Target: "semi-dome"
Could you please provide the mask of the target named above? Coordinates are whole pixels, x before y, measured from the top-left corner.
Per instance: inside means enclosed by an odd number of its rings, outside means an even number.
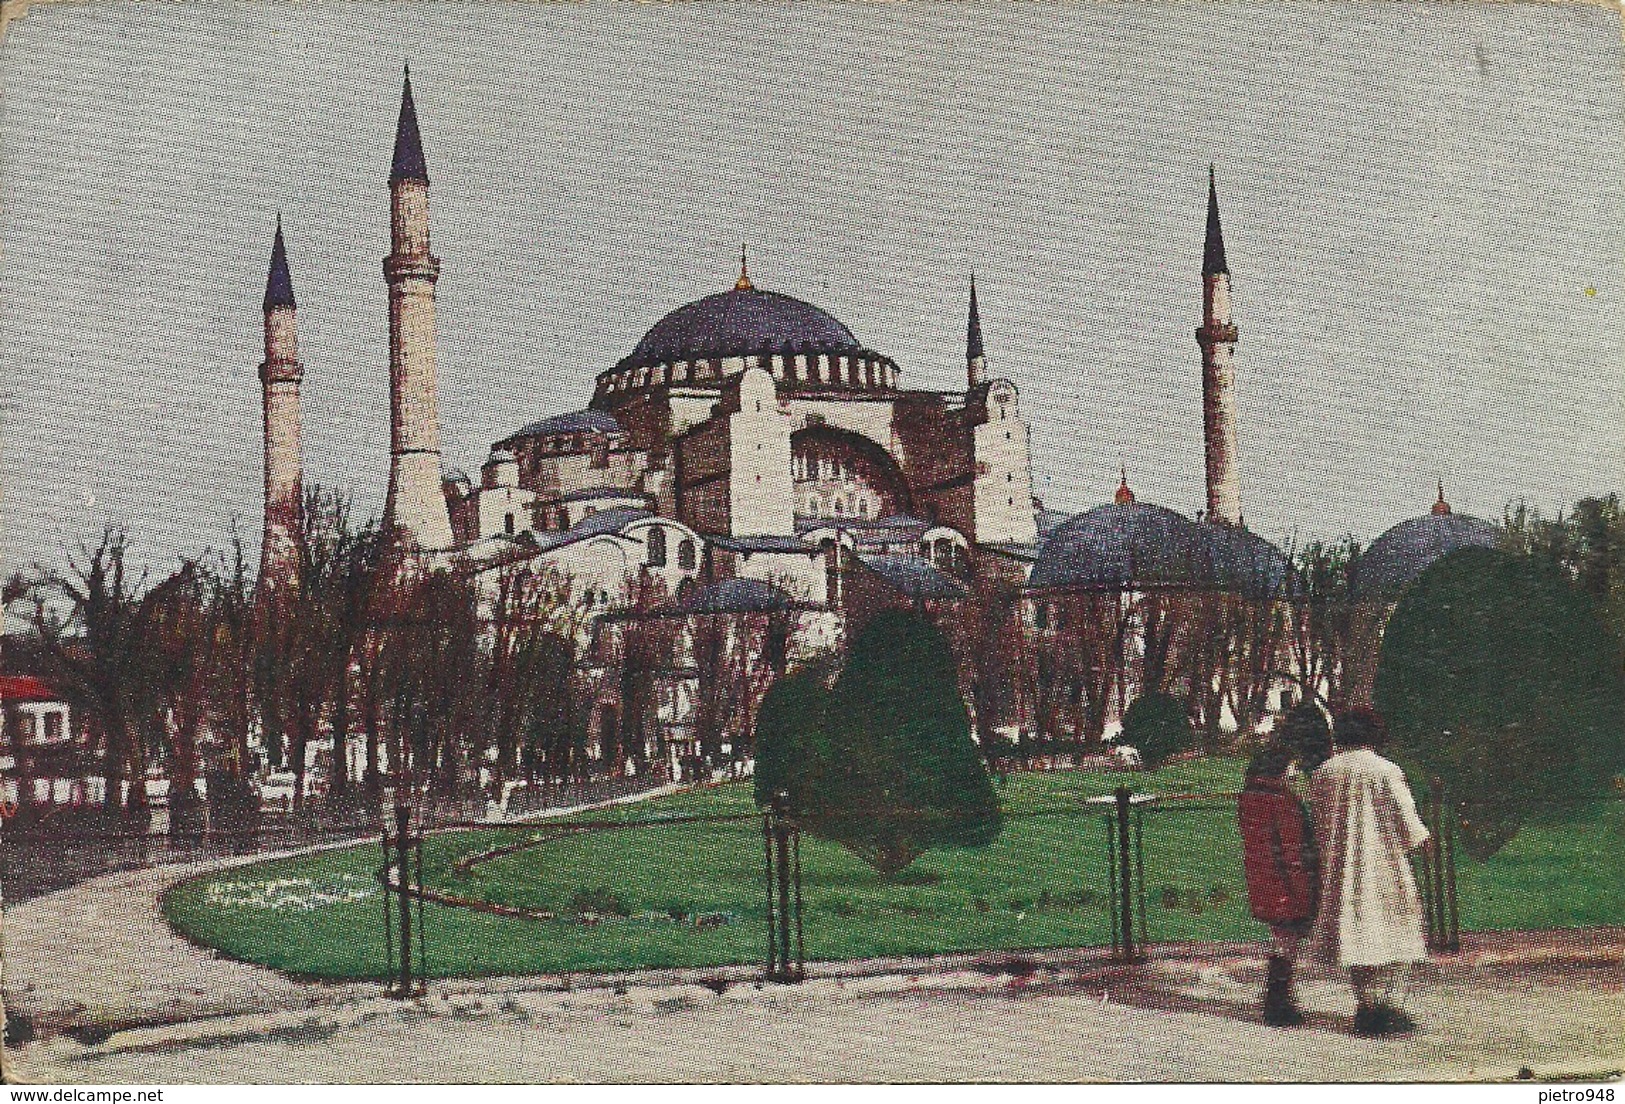
[[[1356,593],[1365,598],[1384,599],[1393,597],[1438,559],[1464,547],[1496,547],[1499,531],[1492,523],[1472,516],[1447,512],[1435,512],[1398,523],[1377,538],[1357,563],[1353,583]]]
[[[671,311],[646,333],[622,366],[634,366],[698,358],[737,356],[784,349],[859,352],[865,351],[847,327],[820,308],[790,296],[749,287],[738,287],[725,292],[709,295]]]
[[[1028,580],[1031,587],[1112,591],[1204,586],[1209,580],[1209,554],[1203,526],[1167,508],[1145,503],[1132,502],[1102,505],[1068,519],[1045,534],[1040,543],[1038,557]]]

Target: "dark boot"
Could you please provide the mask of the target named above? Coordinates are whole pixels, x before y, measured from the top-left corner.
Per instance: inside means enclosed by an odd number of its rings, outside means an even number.
[[[1372,1010],[1375,1021],[1373,1035],[1392,1035],[1407,1034],[1416,1030],[1416,1023],[1404,1010],[1385,1001],[1374,1003]]]
[[[1292,987],[1292,963],[1288,958],[1272,956],[1268,959],[1266,987],[1264,999],[1264,1022],[1272,1026],[1296,1026],[1302,1023],[1304,1018],[1294,1001]]]

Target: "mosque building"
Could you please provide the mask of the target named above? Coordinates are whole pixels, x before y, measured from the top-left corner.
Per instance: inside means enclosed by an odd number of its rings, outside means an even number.
[[[444,464],[439,440],[435,300],[440,263],[430,250],[429,173],[408,75],[403,87],[390,175],[391,247],[382,267],[389,294],[390,470],[384,525],[398,549],[428,561],[486,572],[518,562],[546,565],[568,580],[577,602],[603,616],[625,610],[638,587],[656,579],[674,610],[712,614],[794,608],[805,632],[826,642],[875,605],[958,602],[988,579],[1023,588],[1036,634],[1043,638],[1047,612],[1063,599],[1109,591],[1132,594],[1205,589],[1289,601],[1294,573],[1286,555],[1244,526],[1237,449],[1234,360],[1238,342],[1215,178],[1210,174],[1201,284],[1200,364],[1207,509],[1194,520],[1135,498],[1124,472],[1114,502],[1066,519],[1044,511],[1033,495],[1029,433],[1015,381],[994,371],[984,343],[974,276],[969,289],[964,388],[950,391],[907,388],[902,367],[823,309],[755,282],[743,248],[733,285],[678,307],[659,319],[621,360],[601,371],[585,407],[546,415],[494,441],[476,480]],[[263,579],[288,575],[299,506],[299,389],[302,377],[285,243],[279,225],[266,292],[264,387],[266,501]],[[1441,541],[1484,539],[1461,519]]]

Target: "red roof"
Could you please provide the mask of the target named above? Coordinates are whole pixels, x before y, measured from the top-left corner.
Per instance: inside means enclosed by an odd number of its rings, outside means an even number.
[[[0,675],[0,700],[27,701],[54,701],[61,700],[61,695],[44,679],[30,675]]]

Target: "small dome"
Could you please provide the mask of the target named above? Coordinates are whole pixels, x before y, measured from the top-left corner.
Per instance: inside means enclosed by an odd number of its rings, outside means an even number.
[[[1429,514],[1402,522],[1392,527],[1374,541],[1357,563],[1353,582],[1354,588],[1363,598],[1392,598],[1438,559],[1464,547],[1496,547],[1500,530],[1491,523],[1472,516],[1436,511]]]
[[[1249,598],[1289,597],[1297,593],[1296,575],[1285,553],[1260,536],[1240,526],[1193,521],[1165,507],[1120,501],[1075,516],[1045,534],[1028,584],[1033,587],[1109,591],[1173,589],[1213,589],[1237,592]]]
[[[739,356],[786,348],[852,352],[865,352],[850,330],[822,309],[790,296],[760,290],[750,286],[736,286],[733,290],[710,295],[671,311],[649,330],[621,365],[641,365],[711,357]]]
[[[617,434],[623,432],[622,426],[614,416],[606,412],[595,410],[581,410],[559,414],[528,424],[512,436],[517,437],[544,436],[584,433]]]
[[[1200,586],[1208,580],[1208,548],[1202,526],[1165,507],[1138,503],[1113,503],[1078,514],[1050,530],[1041,541],[1028,585],[1038,588],[1060,587],[1104,591]]]
[[[793,601],[784,590],[764,581],[750,578],[731,578],[694,591],[678,603],[678,611],[689,614],[767,612],[789,609]]]
[[[516,458],[513,452],[504,448],[497,448],[492,450],[486,462],[487,466],[508,463],[516,462]]]
[[[1301,592],[1298,573],[1285,553],[1266,539],[1240,525],[1230,525],[1211,521],[1203,524],[1211,557],[1212,583],[1220,589],[1237,592],[1245,597],[1257,599],[1297,597]]]

